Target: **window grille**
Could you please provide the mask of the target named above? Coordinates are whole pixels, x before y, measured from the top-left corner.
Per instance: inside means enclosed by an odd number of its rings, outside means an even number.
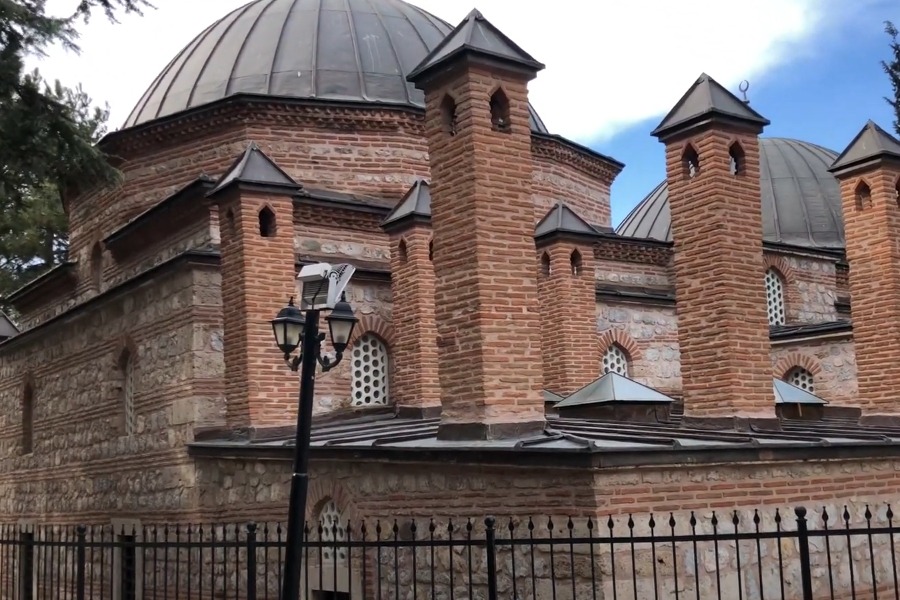
[[[785,379],[787,383],[811,393],[815,393],[814,379],[812,374],[806,369],[802,367],[794,367],[787,375]]]
[[[388,368],[389,356],[387,347],[379,338],[372,334],[365,334],[353,345],[352,358],[351,386],[352,392],[351,405],[356,406],[384,405],[388,403]]]
[[[323,507],[320,513],[319,523],[322,528],[321,535],[321,541],[327,544],[335,544],[330,547],[327,546],[322,548],[322,555],[325,560],[333,560],[336,551],[338,559],[342,560],[346,559],[346,549],[339,546],[346,543],[346,533],[341,512],[333,500],[329,500]]]
[[[765,276],[765,283],[767,299],[767,308],[769,325],[781,325],[785,324],[786,316],[784,294],[784,283],[782,277],[773,269],[767,269]]]
[[[628,358],[624,350],[616,344],[613,344],[608,347],[603,356],[602,360],[603,374],[613,372],[623,376],[628,376]]]

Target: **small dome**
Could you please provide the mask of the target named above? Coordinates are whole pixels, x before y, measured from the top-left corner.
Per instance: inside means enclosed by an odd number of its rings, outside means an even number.
[[[182,50],[155,79],[126,120],[125,128],[238,94],[252,94],[279,97],[390,104],[424,107],[423,93],[406,81],[406,77],[453,28],[449,24],[421,9],[400,0],[254,0],[210,25]],[[548,133],[537,114],[531,109],[531,128],[542,133]]]
[[[837,157],[837,153],[807,142],[781,138],[760,138],[760,169],[763,231],[764,241],[816,248],[844,248],[844,234],[840,192],[837,180],[827,170]],[[626,216],[617,229],[617,233],[624,236],[672,241],[670,210],[667,185],[664,180]]]

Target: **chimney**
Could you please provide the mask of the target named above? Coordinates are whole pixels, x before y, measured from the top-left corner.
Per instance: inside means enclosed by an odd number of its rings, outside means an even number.
[[[537,272],[535,267],[534,210],[531,190],[532,167],[527,85],[543,67],[475,11],[471,12],[408,76],[425,93],[427,133],[431,168],[431,207],[434,238],[435,299],[442,412],[438,436],[442,439],[491,439],[540,433],[544,425]]]
[[[560,202],[547,213],[535,228],[535,242],[538,250],[539,270],[539,288],[542,320],[541,352],[543,361],[544,389],[564,397],[594,381],[599,373],[600,356],[598,350],[595,263],[593,247],[598,232],[564,203]]]
[[[227,426],[254,429],[295,424],[297,408],[297,378],[286,367],[275,345],[270,321],[295,292],[295,272],[293,206],[292,197],[301,187],[272,162],[255,144],[251,144],[219,181],[209,195],[218,206],[221,235],[221,285],[223,306],[226,415]]]
[[[856,357],[859,405],[865,418],[877,415],[898,414],[897,400],[900,395],[900,362],[896,353],[900,345],[900,208],[900,142],[870,120],[830,168],[840,184],[850,284],[853,339]]]
[[[758,135],[769,122],[707,75],[703,73],[652,133],[665,145],[668,188],[674,246],[674,265],[685,418],[710,427],[743,427],[747,419],[775,419],[775,409],[764,281]]]
[[[394,346],[394,381],[391,395],[401,416],[423,417],[436,416],[440,411],[441,402],[438,369],[437,332],[435,321],[435,278],[432,260],[431,196],[429,184],[419,179],[410,189],[381,225],[390,236],[391,261],[392,312],[396,323]]]

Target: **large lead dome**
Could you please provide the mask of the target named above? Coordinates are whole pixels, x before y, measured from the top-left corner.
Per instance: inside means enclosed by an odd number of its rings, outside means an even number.
[[[844,235],[840,193],[837,181],[827,170],[837,157],[837,153],[813,144],[796,140],[779,138],[760,138],[760,165],[763,229],[763,237],[765,241],[808,247],[829,248],[844,248]],[[671,241],[671,218],[667,185],[664,180],[629,213],[616,230],[620,235]]]
[[[425,11],[400,0],[254,0],[209,26],[181,51],[156,78],[128,117],[125,126],[129,127],[240,93],[282,97],[391,104],[424,107],[423,94],[406,81],[406,75],[453,29],[450,25]],[[546,134],[546,129],[535,112],[531,110],[531,128]]]

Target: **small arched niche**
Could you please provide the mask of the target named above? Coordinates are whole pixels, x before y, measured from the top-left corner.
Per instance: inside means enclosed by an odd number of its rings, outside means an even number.
[[[429,261],[433,262],[434,256],[434,243],[433,239],[429,241],[428,250],[428,255]]]
[[[93,245],[90,259],[91,279],[91,285],[95,291],[99,291],[102,283],[103,265],[103,254],[101,244],[98,242]]]
[[[549,253],[545,252],[541,254],[540,263],[540,271],[542,276],[547,277],[551,274],[551,263]]]
[[[258,215],[259,231],[260,236],[267,238],[276,236],[276,216],[273,210],[269,206],[265,206],[260,210]]]
[[[446,95],[441,102],[440,109],[443,129],[448,134],[452,136],[456,135],[458,127],[457,116],[457,106],[455,101],[450,95]]]
[[[900,176],[896,181],[894,186],[895,200],[898,206],[900,206]]]
[[[498,88],[492,95],[490,99],[490,112],[492,129],[496,131],[507,133],[511,131],[510,114],[510,105],[509,100],[502,88]]]
[[[860,181],[857,185],[854,192],[856,210],[864,210],[872,206],[871,190],[868,184],[864,181]]]
[[[581,275],[583,271],[583,261],[581,253],[577,250],[573,250],[570,256],[570,265],[571,273],[575,278]]]
[[[699,175],[700,171],[700,164],[699,155],[693,145],[688,144],[683,151],[681,160],[683,172],[683,177],[686,179],[691,179]]]
[[[743,176],[746,172],[746,159],[744,150],[739,142],[734,142],[729,148],[730,168],[730,172],[733,176],[738,177]]]
[[[406,262],[408,259],[408,250],[406,241],[403,239],[401,239],[398,244],[398,256],[401,262]]]

